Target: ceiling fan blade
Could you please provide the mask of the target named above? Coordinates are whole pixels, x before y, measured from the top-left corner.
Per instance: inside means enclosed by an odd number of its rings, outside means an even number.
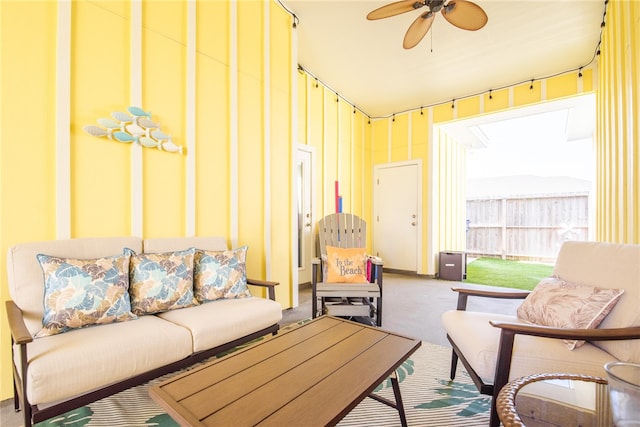
[[[397,15],[411,11],[419,8],[425,5],[422,0],[402,0],[395,2],[391,3],[376,9],[370,12],[367,16],[367,20],[375,20],[389,17]]]
[[[446,20],[453,25],[459,28],[473,31],[478,30],[484,26],[488,21],[488,17],[482,8],[473,2],[465,0],[452,0],[442,8],[442,13]]]
[[[410,49],[417,45],[424,37],[427,33],[431,26],[435,16],[435,14],[431,12],[429,12],[420,15],[411,25],[407,31],[404,38],[403,45],[404,49]]]

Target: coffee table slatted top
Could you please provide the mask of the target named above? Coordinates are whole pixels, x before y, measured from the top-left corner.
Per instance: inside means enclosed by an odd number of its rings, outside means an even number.
[[[277,336],[185,372],[150,388],[150,394],[176,421],[185,426],[235,426],[334,425],[366,397],[420,346],[420,341],[383,330],[324,315],[292,330],[281,332]]]

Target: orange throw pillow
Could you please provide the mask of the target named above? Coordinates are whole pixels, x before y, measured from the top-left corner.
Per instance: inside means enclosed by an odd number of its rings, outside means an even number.
[[[366,283],[366,267],[367,257],[365,248],[342,248],[327,246],[327,261],[328,267],[325,282],[332,283]]]

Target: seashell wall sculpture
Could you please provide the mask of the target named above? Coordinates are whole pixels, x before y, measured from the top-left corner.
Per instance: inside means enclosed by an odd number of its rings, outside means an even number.
[[[135,143],[145,147],[158,149],[169,152],[182,154],[184,148],[172,142],[171,136],[166,134],[160,130],[160,125],[151,120],[151,114],[138,107],[132,106],[127,108],[128,113],[118,111],[111,113],[111,118],[98,118],[97,123],[101,126],[91,125],[83,126],[83,130],[89,134],[98,137],[106,137],[109,139],[124,143]]]

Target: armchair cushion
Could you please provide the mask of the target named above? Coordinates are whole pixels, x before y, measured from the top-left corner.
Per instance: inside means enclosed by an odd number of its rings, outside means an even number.
[[[340,248],[331,246],[327,246],[327,274],[323,281],[330,283],[367,283],[366,271],[367,257],[365,248]]]
[[[542,280],[527,297],[517,310],[518,319],[533,324],[560,328],[587,329],[596,328],[611,311],[625,291],[620,289],[605,289],[587,285],[583,285],[566,282],[556,277],[550,277]],[[571,340],[563,340],[567,347],[572,350],[583,345],[585,341]]]
[[[237,249],[220,251],[206,251],[198,250],[195,255],[194,270],[194,291],[196,299],[200,302],[206,302],[224,298],[237,298],[250,297],[251,294],[247,286],[246,267],[246,263],[247,245]]]
[[[561,340],[519,335],[515,339],[512,362],[509,376],[510,380],[534,373],[549,372],[567,372],[604,377],[604,364],[615,359],[611,355],[595,346],[588,343],[570,352]],[[442,319],[447,333],[485,384],[494,384],[500,339],[500,328],[491,327],[488,321],[518,322],[515,316],[490,313],[451,310],[444,313]]]
[[[48,336],[91,325],[104,324],[136,319],[137,317],[131,311],[129,292],[129,268],[130,254],[128,251],[120,255],[95,259],[82,259],[62,258],[38,253],[37,258],[44,273],[44,307],[43,328],[34,336],[38,338]]]

